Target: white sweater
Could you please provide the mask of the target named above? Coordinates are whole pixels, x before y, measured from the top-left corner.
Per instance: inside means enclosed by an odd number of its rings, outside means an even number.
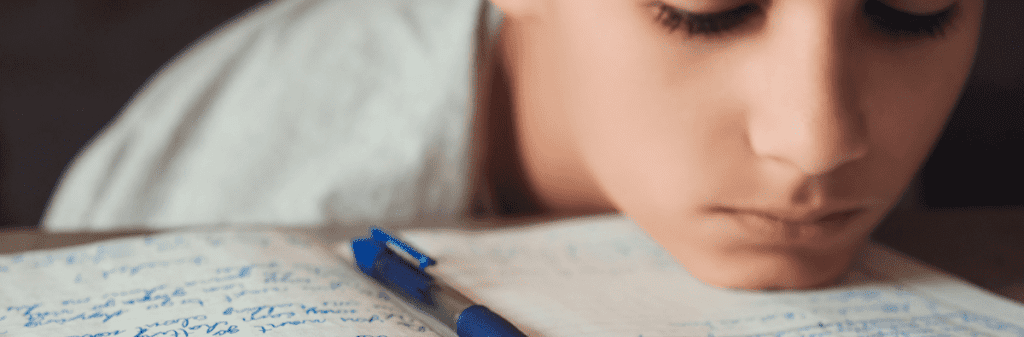
[[[484,0],[283,0],[264,4],[215,30],[172,60],[140,90],[122,112],[78,155],[61,180],[42,221],[47,231],[108,230],[131,227],[162,228],[218,224],[316,225],[327,222],[406,221],[419,217],[448,218],[465,214],[470,199],[468,163],[475,53],[490,50],[476,46],[476,29],[484,29],[493,38],[501,14]]]

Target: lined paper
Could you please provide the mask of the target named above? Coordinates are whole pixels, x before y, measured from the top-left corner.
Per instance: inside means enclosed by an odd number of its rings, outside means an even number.
[[[415,230],[401,233],[404,238],[439,261],[434,272],[476,301],[487,305],[532,335],[555,336],[955,336],[1024,336],[1024,307],[915,262],[874,243],[837,287],[822,290],[763,292],[728,290],[708,286],[693,278],[626,217],[608,216],[579,219],[532,227],[480,232]]]
[[[129,238],[64,249],[0,256],[0,336],[349,336],[438,336],[399,306],[395,299],[328,252],[303,236],[270,231],[257,232],[171,233],[142,238]]]
[[[873,244],[836,288],[808,291],[751,292],[719,289],[702,284],[689,274],[626,217],[596,217],[491,231],[415,230],[400,233],[414,245],[438,260],[433,272],[479,303],[486,305],[532,336],[1024,336],[1024,307]],[[438,336],[405,305],[305,236],[273,231],[245,232],[173,232],[144,238],[129,238],[70,248],[0,256],[0,336]]]

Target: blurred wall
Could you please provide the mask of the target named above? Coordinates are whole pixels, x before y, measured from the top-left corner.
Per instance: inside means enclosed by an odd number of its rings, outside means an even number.
[[[38,222],[50,194],[65,166],[85,143],[112,118],[151,74],[188,44],[231,17],[260,2],[256,0],[149,0],[131,1],[109,0],[1,0],[0,5],[0,227],[18,224],[34,224]]]
[[[974,70],[957,109],[947,125],[947,129],[921,174],[923,202],[928,206],[935,208],[974,206],[1024,206],[1024,0],[988,0],[987,13]]]
[[[0,227],[18,224],[29,225],[37,223],[50,194],[65,166],[75,154],[122,106],[145,80],[165,62],[192,41],[231,17],[260,2],[256,0],[161,0],[117,1],[113,0],[41,1],[3,0],[0,4]],[[964,96],[932,158],[926,165],[921,177],[921,200],[930,207],[1024,205],[1024,161],[1018,158],[1024,150],[1024,19],[1024,0],[990,0],[977,64]]]

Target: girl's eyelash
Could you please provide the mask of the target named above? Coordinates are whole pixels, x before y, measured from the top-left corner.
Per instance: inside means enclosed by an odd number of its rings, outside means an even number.
[[[753,4],[747,4],[728,11],[713,13],[694,13],[677,8],[660,1],[654,1],[649,5],[658,9],[657,20],[672,32],[683,29],[691,35],[718,35],[734,28],[745,22],[748,16],[759,11],[760,7]]]
[[[864,5],[863,12],[875,29],[882,32],[895,37],[934,37],[942,35],[952,20],[958,6],[955,4],[935,14],[921,15],[907,13],[888,6],[878,0],[867,0]],[[657,9],[656,20],[671,31],[684,30],[690,35],[716,36],[729,31],[744,23],[752,15],[761,12],[761,7],[754,4],[746,4],[730,10],[714,13],[695,13],[674,7],[659,0],[653,1],[648,5]]]
[[[950,23],[958,7],[956,3],[934,14],[920,15],[903,12],[888,6],[877,0],[867,0],[864,5],[864,13],[876,29],[895,37],[935,37],[943,35]]]

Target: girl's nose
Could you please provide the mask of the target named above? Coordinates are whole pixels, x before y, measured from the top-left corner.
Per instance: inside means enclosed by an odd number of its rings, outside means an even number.
[[[807,175],[819,175],[832,171],[845,164],[863,158],[868,151],[864,112],[858,103],[855,62],[846,45],[849,40],[843,36],[843,28],[834,24],[834,20],[822,16],[811,19],[777,25],[766,37],[761,46],[770,57],[752,66],[748,85],[755,88],[749,102],[748,123],[748,138],[754,153],[763,158],[785,162],[798,168]]]

